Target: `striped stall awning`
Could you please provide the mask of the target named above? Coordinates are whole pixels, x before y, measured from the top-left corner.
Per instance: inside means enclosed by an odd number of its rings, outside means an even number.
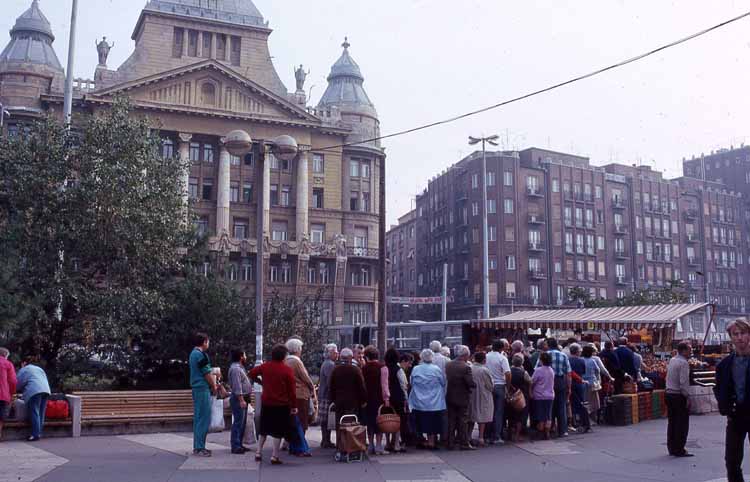
[[[496,318],[472,321],[472,326],[476,328],[507,329],[538,329],[543,328],[556,329],[611,330],[654,328],[666,328],[674,326],[678,319],[704,308],[710,304],[706,303],[692,304],[652,305],[598,308],[521,311]]]

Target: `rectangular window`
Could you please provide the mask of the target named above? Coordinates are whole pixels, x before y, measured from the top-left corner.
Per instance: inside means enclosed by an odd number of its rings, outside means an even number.
[[[247,166],[252,166],[253,164],[253,155],[252,153],[248,153],[244,155],[244,164]]]
[[[253,274],[252,265],[248,259],[244,259],[240,268],[240,273],[241,281],[253,281]]]
[[[324,188],[313,188],[313,208],[320,209],[324,208]]]
[[[313,172],[317,174],[323,174],[325,169],[325,165],[324,156],[320,154],[313,154]]]
[[[243,202],[248,203],[250,203],[252,199],[252,184],[250,183],[244,183],[243,186]]]
[[[516,270],[516,259],[514,255],[509,255],[507,256],[506,257],[506,269],[512,271]]]
[[[213,179],[207,178],[203,180],[202,195],[203,200],[209,201],[212,200],[213,188]]]
[[[504,202],[504,213],[507,214],[513,214],[514,209],[513,208],[513,200],[511,199],[505,199]]]
[[[355,160],[351,160],[350,163],[350,177],[360,177],[360,165],[359,161]]]
[[[283,206],[290,206],[291,191],[291,187],[286,185],[285,184],[282,188],[280,201],[280,205]]]
[[[288,225],[287,221],[273,221],[272,226],[272,240],[277,241],[284,241],[288,240]]]
[[[235,220],[233,230],[235,239],[247,239],[249,231],[249,224],[247,220]]]
[[[237,182],[232,182],[230,186],[230,202],[236,203],[239,202],[239,183]]]
[[[204,144],[203,147],[203,161],[208,164],[210,164],[214,162],[214,147],[210,144]]]
[[[189,148],[189,153],[190,161],[196,163],[200,161],[201,146],[200,143],[195,142],[191,142]]]
[[[173,44],[173,57],[177,58],[181,58],[182,56],[184,45],[184,29],[175,27],[174,29]]]
[[[198,32],[193,30],[189,30],[188,35],[188,56],[197,57],[198,36]]]
[[[241,160],[239,156],[230,155],[230,165],[233,166],[240,166],[241,164]]]
[[[487,173],[487,185],[490,186],[495,186],[496,184],[496,173],[491,171]]]
[[[472,205],[472,215],[474,216],[478,216],[479,214],[479,206],[478,202],[473,202]]]
[[[272,184],[270,187],[270,202],[271,206],[278,206],[279,204],[279,186],[276,184]]]
[[[361,204],[362,212],[370,212],[371,210],[371,196],[369,192],[363,192],[362,195],[362,202]]]
[[[359,211],[359,192],[357,191],[351,191],[350,196],[350,210],[353,211]]]
[[[505,230],[505,241],[510,242],[516,241],[515,240],[514,231],[514,227],[506,227]]]
[[[213,34],[209,32],[203,32],[202,35],[203,39],[202,46],[202,58],[210,58],[211,54],[213,39]]]
[[[511,298],[515,298],[516,296],[516,286],[514,282],[506,282],[505,293],[506,291],[506,297]]]
[[[602,197],[602,187],[597,185],[596,187],[595,185],[595,198],[597,199],[601,199]]]
[[[231,65],[239,66],[241,62],[241,45],[242,41],[241,37],[235,36],[231,36],[231,54],[230,52],[231,60]]]
[[[497,240],[497,232],[496,234],[497,229],[496,226],[488,226],[488,239],[491,243]]]
[[[605,250],[605,237],[600,235],[598,236],[597,237],[597,249],[601,251]]]
[[[362,161],[361,164],[361,177],[365,179],[369,179],[371,176],[370,163],[366,161]]]
[[[504,186],[512,186],[513,184],[513,172],[511,171],[504,171]]]
[[[199,183],[197,178],[190,177],[189,182],[189,198],[195,200],[199,199],[198,198],[198,185]]]
[[[317,244],[321,244],[325,243],[326,238],[325,233],[325,224],[311,224],[311,241]]]
[[[226,46],[227,38],[225,34],[217,34],[216,39],[216,58],[223,61],[226,60]]]
[[[488,214],[496,214],[497,210],[496,205],[496,200],[492,199],[491,199],[487,201],[488,210]]]

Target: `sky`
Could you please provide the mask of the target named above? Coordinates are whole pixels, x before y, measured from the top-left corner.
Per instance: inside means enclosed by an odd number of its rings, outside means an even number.
[[[294,65],[304,64],[311,71],[306,84],[314,106],[325,90],[327,73],[341,52],[341,42],[348,35],[351,55],[359,64],[366,79],[364,86],[378,111],[383,135],[464,113],[532,91],[640,54],[750,10],[748,3],[740,0],[567,0],[461,0],[314,0],[253,0],[273,29],[269,47],[276,67],[289,90],[294,90]],[[429,180],[471,152],[467,136],[499,134],[503,149],[521,149],[532,146],[588,156],[594,165],[612,162],[649,165],[672,178],[681,175],[681,159],[750,141],[750,17],[719,30],[631,65],[525,101],[444,126],[383,141],[387,154],[387,218],[391,224],[413,207],[415,195],[425,189]],[[116,43],[109,57],[109,68],[118,67],[133,50],[132,31],[145,0],[80,0],[75,77],[92,78],[97,61],[95,41],[104,35]],[[54,46],[62,64],[66,64],[71,0],[40,0],[41,9],[51,21],[56,38]],[[7,32],[32,0],[1,0],[0,31]]]

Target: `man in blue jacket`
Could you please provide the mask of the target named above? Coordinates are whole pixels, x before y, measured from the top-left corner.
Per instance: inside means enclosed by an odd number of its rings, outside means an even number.
[[[734,352],[722,360],[719,364],[716,371],[716,384],[714,391],[719,407],[720,413],[727,417],[725,456],[728,482],[744,482],[742,471],[742,464],[744,452],[744,442],[750,432],[750,379],[748,375],[750,368],[750,323],[742,319],[737,319],[728,325],[727,330],[734,346]]]

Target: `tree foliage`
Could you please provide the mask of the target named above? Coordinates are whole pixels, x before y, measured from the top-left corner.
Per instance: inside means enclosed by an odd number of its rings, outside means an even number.
[[[150,120],[135,117],[126,100],[118,100],[109,110],[87,119],[73,132],[51,119],[36,124],[25,137],[0,138],[0,267],[0,343],[9,346],[14,354],[41,356],[53,383],[74,379],[99,388],[107,379],[116,385],[163,388],[187,385],[186,358],[191,348],[190,335],[196,331],[206,331],[212,339],[211,355],[216,366],[227,367],[230,348],[244,348],[250,356],[255,350],[255,311],[253,302],[246,300],[218,269],[207,277],[194,270],[209,258],[205,243],[185,219],[181,176],[189,161],[160,156],[162,141]],[[267,347],[297,335],[307,344],[306,360],[311,363],[322,342],[322,332],[315,322],[317,301],[289,299],[276,295],[266,305]]]
[[[689,298],[681,289],[682,285],[678,282],[669,282],[664,287],[653,289],[647,289],[637,290],[622,298],[609,299],[593,298],[588,289],[581,287],[574,287],[569,290],[568,295],[569,302],[580,307],[592,308],[597,307],[630,306],[650,305],[687,303]]]

